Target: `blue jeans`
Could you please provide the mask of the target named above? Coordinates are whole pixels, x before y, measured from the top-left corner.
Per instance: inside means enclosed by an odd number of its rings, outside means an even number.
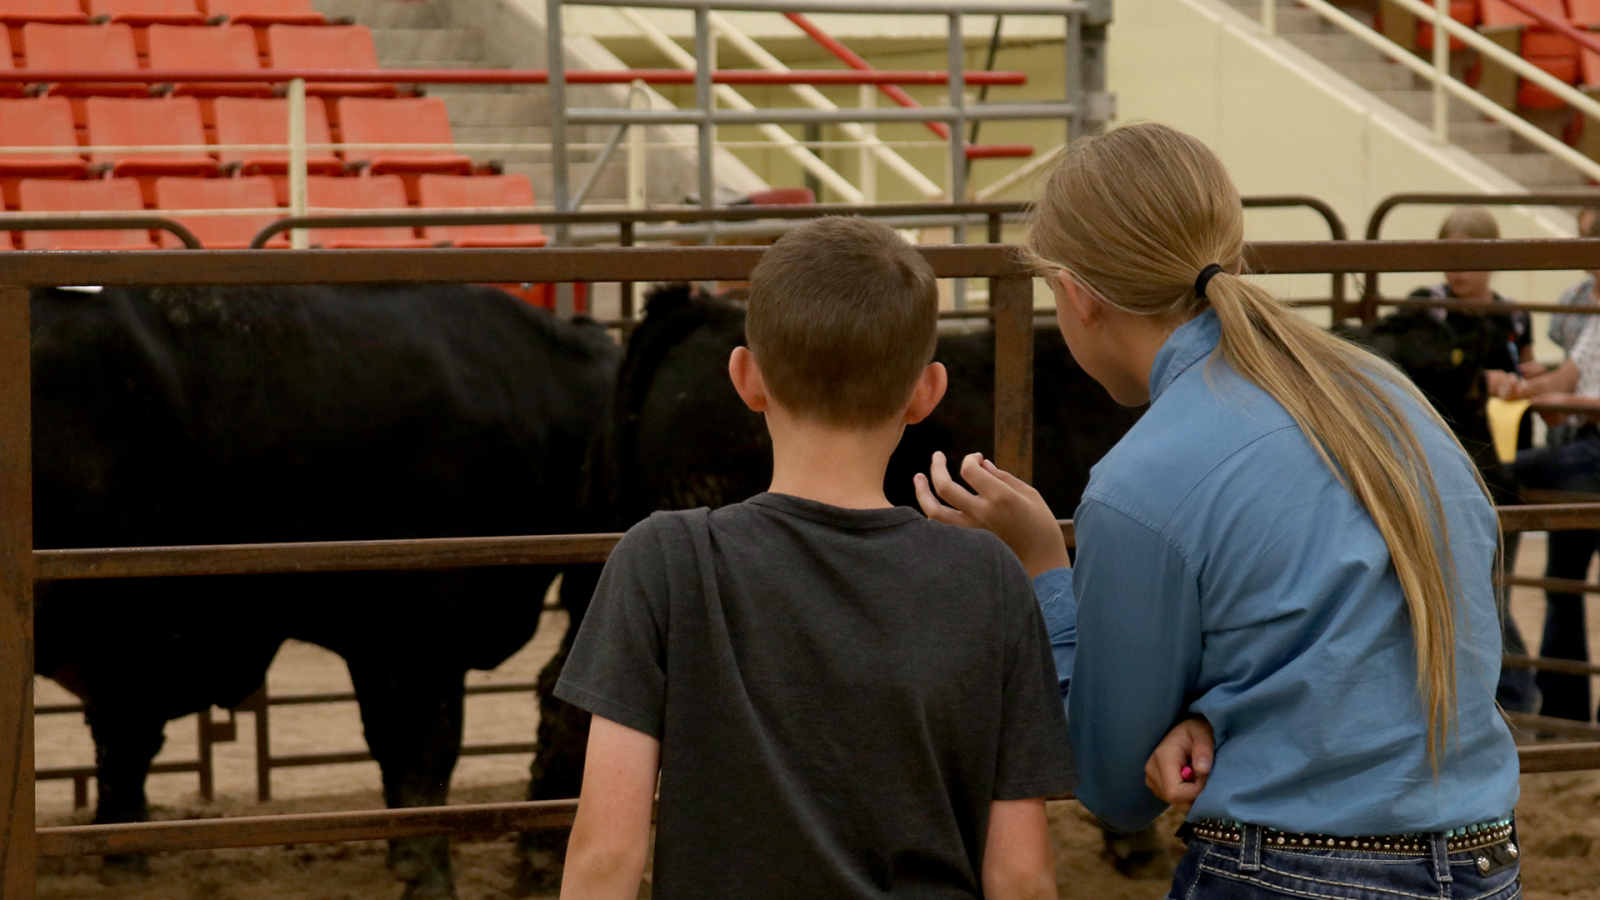
[[[1247,830],[1244,848],[1194,838],[1178,867],[1167,900],[1412,900],[1514,900],[1520,896],[1519,864],[1486,876],[1479,873],[1473,851],[1445,855],[1443,837],[1436,837],[1434,857],[1408,856],[1355,851],[1269,848],[1252,841]]]

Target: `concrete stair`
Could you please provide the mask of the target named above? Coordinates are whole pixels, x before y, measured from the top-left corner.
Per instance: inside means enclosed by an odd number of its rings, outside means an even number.
[[[1278,0],[1276,15],[1277,35],[1340,73],[1398,111],[1431,128],[1433,118],[1433,93],[1430,85],[1364,42],[1322,19],[1316,12],[1296,6],[1289,0]],[[1458,102],[1450,103],[1450,140],[1529,189],[1569,187],[1588,183],[1584,174],[1538,149],[1505,126],[1486,119],[1474,109]],[[1260,0],[1226,0],[1229,4],[1255,20],[1261,13]],[[1359,18],[1370,19],[1370,15],[1355,9],[1345,11]]]

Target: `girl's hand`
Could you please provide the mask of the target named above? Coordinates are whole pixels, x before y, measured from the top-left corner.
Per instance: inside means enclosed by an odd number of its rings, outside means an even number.
[[[1519,390],[1525,382],[1522,377],[1514,373],[1493,369],[1489,369],[1484,372],[1489,393],[1496,397],[1507,400],[1519,399]]]
[[[1187,814],[1206,783],[1212,764],[1214,749],[1214,732],[1208,721],[1201,716],[1180,721],[1157,747],[1147,762],[1145,769],[1146,784],[1157,796]]]
[[[933,456],[929,476],[918,474],[914,477],[914,487],[921,508],[930,519],[964,527],[986,529],[996,534],[1015,552],[1033,578],[1052,569],[1071,566],[1064,538],[1055,516],[1037,490],[976,453],[968,455],[961,463],[961,475],[974,490],[965,489],[950,476],[944,454],[935,452]]]

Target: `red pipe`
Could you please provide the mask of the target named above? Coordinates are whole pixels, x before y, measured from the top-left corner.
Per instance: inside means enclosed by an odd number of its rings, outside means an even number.
[[[1000,158],[1027,158],[1034,155],[1035,149],[1032,145],[1020,144],[991,144],[989,145],[970,145],[965,148],[966,158],[970,160]]]
[[[1552,16],[1520,0],[1502,0],[1508,5],[1567,37],[1584,48],[1600,55],[1600,41],[1593,36],[1575,27],[1568,22]]]
[[[799,13],[785,13],[785,17],[801,29],[814,40],[850,67],[858,71],[873,71],[873,67],[864,59],[810,21],[807,17]],[[918,108],[922,105],[895,84],[880,85],[880,90],[903,108]],[[942,139],[950,139],[950,129],[943,123],[927,121],[926,126]],[[968,83],[977,84],[981,83],[968,77]]]
[[[188,82],[234,83],[282,83],[297,79],[319,83],[547,84],[548,70],[385,69],[379,70],[148,70],[116,71],[36,70],[24,69],[0,69],[0,83],[139,83],[154,84]],[[712,74],[713,83],[737,85],[878,85],[891,90],[896,83],[928,85],[947,84],[948,73],[933,70],[885,71],[795,70],[781,73],[761,70],[718,70]],[[649,84],[693,85],[694,72],[672,69],[618,70],[614,71],[582,70],[567,73],[567,84],[626,84],[638,79]],[[1026,84],[1026,72],[1007,72],[973,73],[968,83],[1004,85]]]

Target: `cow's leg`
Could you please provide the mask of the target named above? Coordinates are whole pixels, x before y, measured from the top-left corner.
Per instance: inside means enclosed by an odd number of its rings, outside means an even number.
[[[96,824],[115,824],[147,821],[148,810],[145,786],[152,761],[163,745],[165,721],[157,715],[135,711],[109,710],[93,704],[87,706],[86,716],[95,745],[98,793],[95,820]],[[148,874],[148,859],[144,854],[104,856],[101,880],[116,883]]]
[[[572,567],[564,573],[561,591],[562,604],[569,614],[569,625],[558,652],[540,673],[537,690],[540,714],[537,737],[537,752],[530,771],[529,800],[573,798],[579,796],[590,721],[589,713],[555,698],[553,692],[595,588],[601,566]],[[512,893],[519,897],[552,890],[558,886],[569,833],[563,830],[523,833],[517,845],[519,876]]]
[[[1546,591],[1546,611],[1540,656],[1587,661],[1588,653],[1584,595]],[[1546,716],[1586,721],[1592,716],[1589,676],[1540,672],[1536,679],[1543,698],[1541,713]],[[1586,579],[1590,561],[1600,543],[1600,531],[1553,531],[1548,536],[1547,578]]]
[[[371,661],[354,659],[347,661],[359,703],[367,744],[380,766],[386,803],[392,808],[446,805],[452,771],[459,757],[462,735],[464,672],[429,669],[419,659]],[[391,839],[387,863],[396,876],[408,883],[402,900],[444,900],[455,897],[448,836]]]

